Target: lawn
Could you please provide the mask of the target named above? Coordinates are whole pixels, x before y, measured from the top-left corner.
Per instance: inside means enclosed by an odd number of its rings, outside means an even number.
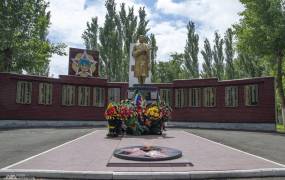
[[[282,124],[277,124],[276,127],[277,132],[284,133],[285,133],[285,126]]]

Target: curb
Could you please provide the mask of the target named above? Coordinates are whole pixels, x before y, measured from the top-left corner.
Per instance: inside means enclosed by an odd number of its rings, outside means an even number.
[[[123,172],[101,171],[67,171],[45,170],[0,170],[0,178],[7,178],[11,177],[18,178],[30,178],[34,177],[41,178],[53,178],[76,179],[205,179],[218,178],[216,179],[223,178],[247,178],[270,177],[285,177],[285,168],[267,168],[265,169],[238,170],[218,171],[201,171],[179,172]]]
[[[47,128],[51,128],[70,127],[106,127],[107,125],[107,121],[79,121],[81,120],[76,121],[70,120],[71,121],[61,120],[0,120],[0,128],[2,129],[21,128],[40,128],[42,127]]]
[[[46,178],[65,179],[113,179],[113,172],[103,171],[68,171],[48,170],[0,170],[0,178],[7,178],[12,177],[15,179],[20,178],[24,179],[36,177],[37,178]]]
[[[176,128],[191,128],[206,129],[210,129],[229,130],[236,130],[251,131],[270,132],[276,132],[276,129],[275,124],[263,123],[225,123],[205,122],[179,122],[169,121],[171,122],[167,122],[167,127]]]

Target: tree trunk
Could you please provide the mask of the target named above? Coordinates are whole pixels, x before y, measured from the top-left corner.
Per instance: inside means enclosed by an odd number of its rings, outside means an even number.
[[[277,59],[277,84],[278,92],[281,102],[282,119],[283,125],[285,125],[285,101],[283,85],[283,75],[282,68],[284,55],[281,50],[278,54]]]
[[[4,61],[3,66],[3,70],[7,72],[11,71],[12,59],[12,50],[11,48],[7,48],[3,50],[4,58],[3,57]]]

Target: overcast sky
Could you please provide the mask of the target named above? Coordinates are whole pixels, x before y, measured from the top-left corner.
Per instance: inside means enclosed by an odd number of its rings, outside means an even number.
[[[212,44],[214,36],[214,32],[217,31],[224,36],[225,30],[240,19],[238,13],[242,11],[243,7],[238,0],[116,0],[117,5],[119,10],[119,4],[125,2],[127,6],[134,6],[138,15],[139,6],[145,6],[147,13],[147,17],[150,21],[149,25],[151,33],[155,34],[158,47],[158,61],[164,61],[168,60],[169,54],[173,52],[183,52],[186,41],[186,37],[187,33],[186,28],[187,22],[190,20],[196,24],[197,32],[200,37],[199,41],[200,51],[203,46],[203,40],[207,37]],[[51,11],[51,24],[48,37],[51,42],[62,42],[68,45],[67,52],[69,47],[84,48],[83,40],[81,38],[82,33],[86,28],[86,22],[90,21],[92,17],[96,17],[97,15],[100,27],[104,22],[106,11],[104,6],[105,0],[49,0],[50,4],[49,10]],[[56,77],[57,76],[63,74],[67,74],[68,70],[68,56],[60,56],[54,55],[51,59],[50,70],[50,74]],[[200,63],[202,62],[200,54],[199,59]]]

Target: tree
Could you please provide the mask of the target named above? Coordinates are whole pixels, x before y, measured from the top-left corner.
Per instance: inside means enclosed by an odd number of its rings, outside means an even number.
[[[224,77],[224,62],[223,47],[223,43],[224,43],[223,39],[221,39],[219,34],[216,31],[215,33],[214,48],[213,53],[214,65],[213,63],[214,71],[214,76],[215,76],[220,80],[222,80]]]
[[[186,44],[184,51],[184,62],[185,68],[188,72],[189,76],[188,78],[199,78],[199,66],[198,62],[199,44],[199,38],[198,34],[195,33],[195,24],[191,21],[190,20],[187,26],[187,32],[188,30]]]
[[[107,0],[105,4],[107,11],[106,15],[105,16],[105,21],[103,27],[99,27],[99,36],[100,44],[99,48],[101,56],[103,62],[106,66],[106,74],[109,81],[119,81],[121,73],[120,74],[121,68],[120,70],[122,58],[122,47],[123,49],[121,37],[122,38],[120,30],[120,26],[116,12],[116,5],[114,1],[115,0]]]
[[[157,48],[155,36],[156,35],[152,34],[150,36],[151,53],[151,64],[150,62],[151,68],[151,75],[152,73],[151,81],[154,82],[157,80],[157,65],[156,61],[158,46]]]
[[[264,64],[260,61],[260,57],[257,56],[253,54],[248,54],[240,52],[239,52],[238,56],[234,63],[234,65],[236,70],[236,74],[235,76],[239,78],[258,77],[262,77],[260,76],[264,75],[265,69]]]
[[[140,34],[141,35],[147,36],[146,35],[149,30],[149,28],[147,28],[149,21],[150,20],[146,20],[146,16],[145,7],[140,7],[139,12],[139,21],[136,33],[136,40]]]
[[[277,86],[279,97],[281,102],[282,110],[283,122],[285,125],[285,110],[284,81],[284,68],[285,42],[285,21],[284,0],[264,0],[261,4],[259,0],[241,0],[241,3],[244,5],[245,9],[241,14],[242,17],[239,23],[234,26],[237,35],[238,41],[238,48],[245,52],[256,54],[265,59],[272,64],[272,69],[276,77]]]
[[[96,17],[94,18],[92,18],[90,24],[88,21],[87,24],[87,29],[83,32],[82,37],[83,41],[84,39],[85,48],[89,50],[97,50],[99,49],[98,38],[98,33],[99,29],[98,22],[98,18]],[[105,65],[101,58],[100,53],[99,56],[99,75],[104,77],[106,74]]]
[[[126,11],[126,7],[124,3],[120,4],[120,9],[117,13],[116,8],[115,0],[106,0],[105,5],[107,12],[105,16],[105,21],[103,27],[98,27],[97,18],[92,19],[91,23],[87,23],[87,28],[82,35],[86,48],[91,48],[94,44],[99,49],[100,53],[100,61],[102,62],[100,68],[101,75],[105,73],[109,81],[127,81],[128,79],[129,64],[130,54],[130,44],[136,41],[138,35],[146,35],[149,30],[147,27],[149,22],[146,18],[146,13],[144,7],[140,7],[138,17],[134,15],[134,7],[128,7],[128,12]],[[154,53],[152,57],[155,58],[157,49],[157,47],[154,47]],[[154,36],[151,43],[156,43]],[[99,36],[97,37],[98,31],[99,29]]]
[[[82,37],[82,38],[84,41],[84,42],[86,49],[91,50],[96,50],[98,47],[98,27],[98,18],[96,17],[91,19],[91,23],[87,22],[87,29],[83,32]]]
[[[236,74],[234,66],[234,55],[233,40],[233,32],[231,28],[229,28],[226,32],[224,39],[225,39],[225,63],[226,61],[225,70],[225,79],[234,79],[236,76]]]
[[[209,40],[206,38],[204,42],[204,50],[201,51],[201,53],[203,57],[204,61],[202,65],[202,69],[203,68],[201,76],[204,78],[214,77],[213,76],[213,55],[210,44]]]
[[[47,9],[49,4],[43,0],[12,1],[6,0],[0,1],[0,71],[14,72],[23,73],[24,71],[30,74],[43,75],[48,75],[49,67],[49,59],[53,53],[64,55],[63,49],[65,48],[65,44],[54,44],[48,41],[47,37],[48,33],[48,28],[50,24],[50,13]]]
[[[186,77],[186,73],[182,66],[183,66],[183,62],[184,56],[183,54],[175,53],[174,53],[170,55],[171,60],[164,62],[160,61],[157,65],[157,73],[158,73],[157,77],[157,82],[166,83],[172,82],[175,79],[182,79]]]
[[[129,62],[130,56],[130,44],[135,42],[136,40],[137,19],[137,16],[134,15],[134,7],[129,7],[128,10],[128,15],[126,12],[124,3],[121,4],[121,9],[119,13],[122,26],[123,38],[124,54],[123,65],[122,69],[123,75],[122,81],[128,81]]]

